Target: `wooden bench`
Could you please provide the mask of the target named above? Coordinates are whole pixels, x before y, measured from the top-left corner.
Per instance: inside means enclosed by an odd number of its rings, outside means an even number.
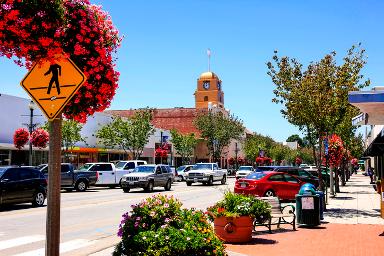
[[[271,226],[273,225],[277,225],[277,228],[280,228],[280,224],[289,224],[293,226],[293,230],[296,230],[296,222],[295,207],[292,205],[287,205],[283,207],[282,208],[279,200],[278,197],[259,197],[259,199],[269,203],[271,206],[271,218],[270,218],[265,221],[261,223],[256,220],[254,222],[254,228],[256,232],[256,226],[265,226],[269,228],[269,232],[272,233]],[[272,221],[273,219],[278,221]]]

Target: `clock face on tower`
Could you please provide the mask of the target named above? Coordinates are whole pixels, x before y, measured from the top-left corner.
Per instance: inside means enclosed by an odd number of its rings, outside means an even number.
[[[210,86],[210,82],[208,81],[204,81],[203,84],[203,88],[207,90],[207,88],[208,90]]]
[[[221,82],[219,81],[218,80],[217,85],[218,90],[221,90]]]

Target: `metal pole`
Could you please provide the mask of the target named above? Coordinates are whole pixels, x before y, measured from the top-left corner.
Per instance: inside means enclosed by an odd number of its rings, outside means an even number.
[[[30,109],[30,118],[29,131],[30,135],[32,134],[33,130],[33,110],[35,109],[31,108]],[[32,156],[32,144],[30,140],[29,143],[29,166],[32,166],[33,165]]]
[[[62,128],[62,118],[60,113],[59,117],[49,122],[50,137],[49,150],[49,159],[48,164],[49,168],[48,175],[48,184],[47,207],[46,230],[46,246],[45,244],[46,252],[45,256],[59,256],[60,234],[60,206],[61,168],[61,150]]]
[[[163,142],[163,132],[161,129],[161,134],[160,147],[162,150]],[[162,153],[160,159],[161,157],[161,161],[160,164],[162,164],[163,163],[162,158]]]

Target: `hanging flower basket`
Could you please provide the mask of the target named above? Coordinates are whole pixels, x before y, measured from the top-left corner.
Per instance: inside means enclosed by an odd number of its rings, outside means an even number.
[[[32,132],[30,140],[33,146],[40,148],[44,148],[46,147],[49,140],[49,136],[48,132],[43,129],[39,128]]]
[[[29,138],[29,132],[24,128],[20,128],[16,130],[13,137],[15,147],[20,150],[20,149],[24,147],[24,145],[28,142]]]

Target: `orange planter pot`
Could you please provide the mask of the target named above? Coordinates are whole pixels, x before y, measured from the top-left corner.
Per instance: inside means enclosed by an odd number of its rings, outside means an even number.
[[[219,238],[225,242],[238,243],[246,242],[250,241],[252,237],[253,223],[253,218],[247,216],[238,217],[234,218],[230,217],[219,217],[214,220],[214,230],[216,234]]]
[[[377,190],[376,188],[377,192],[377,193],[381,194],[382,191],[381,186],[381,182],[377,182],[376,185]]]

